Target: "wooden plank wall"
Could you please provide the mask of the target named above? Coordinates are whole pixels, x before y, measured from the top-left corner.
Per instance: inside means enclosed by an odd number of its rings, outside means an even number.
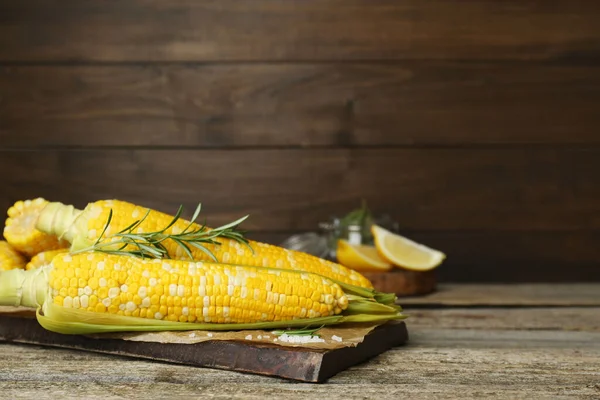
[[[93,199],[117,197],[172,212],[182,202],[189,210],[201,199],[212,225],[249,213],[251,237],[277,243],[293,232],[308,231],[333,214],[349,211],[364,197],[374,210],[389,213],[399,221],[402,233],[448,252],[448,262],[438,271],[441,281],[600,281],[600,1],[471,0],[319,0],[315,1],[151,0],[9,0],[0,3],[0,169],[2,173],[1,210],[18,199],[41,196],[82,206]]]

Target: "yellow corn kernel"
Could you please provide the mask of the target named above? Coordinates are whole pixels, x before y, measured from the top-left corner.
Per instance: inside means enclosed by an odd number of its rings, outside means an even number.
[[[68,249],[60,249],[56,250],[52,250],[46,251],[39,253],[32,257],[30,261],[26,265],[25,269],[29,270],[39,268],[46,265],[50,264],[52,260],[56,255],[68,253]]]
[[[5,241],[0,241],[0,271],[6,270],[17,269],[21,269],[25,268],[26,262],[25,258],[13,247],[9,243]]]
[[[57,235],[42,232],[35,227],[38,218],[42,211],[49,202],[42,198],[37,198],[32,200],[18,201],[8,209],[8,217],[5,222],[4,233],[7,242],[11,244],[15,249],[29,257],[33,257],[36,254],[51,250],[55,250],[68,247],[68,242],[58,239]]]

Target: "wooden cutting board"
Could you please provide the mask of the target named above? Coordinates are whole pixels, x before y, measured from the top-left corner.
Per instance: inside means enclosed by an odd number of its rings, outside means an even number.
[[[436,270],[425,271],[421,272],[398,269],[394,269],[389,272],[367,272],[361,273],[373,283],[375,289],[384,292],[394,293],[399,297],[422,295],[428,294],[435,291],[437,283],[436,274]]]
[[[332,350],[319,350],[235,341],[208,341],[194,344],[156,343],[129,341],[118,339],[97,339],[75,335],[62,335],[44,330],[33,317],[20,317],[2,315],[0,319],[0,341],[56,347],[80,350],[182,364],[199,367],[222,369],[316,383],[322,382],[348,368],[365,361],[393,347],[402,345],[409,339],[405,322],[394,322],[383,325],[375,329],[365,337],[363,342],[354,347],[348,347]],[[32,347],[32,352],[37,351]]]

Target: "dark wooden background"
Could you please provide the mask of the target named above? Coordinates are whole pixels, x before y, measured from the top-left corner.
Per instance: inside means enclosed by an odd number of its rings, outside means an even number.
[[[420,0],[214,1],[186,0],[9,0],[0,2],[0,210],[19,199],[41,196],[82,206],[98,198],[121,198],[171,212],[181,203],[190,209],[201,200],[212,225],[250,213],[251,237],[278,243],[291,233],[315,229],[318,222],[356,207],[363,197],[375,211],[389,213],[400,222],[401,233],[447,252],[449,260],[438,270],[442,281],[600,281],[600,1],[481,0],[477,1]]]

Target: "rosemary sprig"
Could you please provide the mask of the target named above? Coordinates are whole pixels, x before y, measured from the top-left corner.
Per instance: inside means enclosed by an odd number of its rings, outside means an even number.
[[[309,336],[320,337],[320,335],[315,333],[326,325],[322,325],[316,328],[309,328],[307,327],[299,329],[293,329],[277,330],[271,332],[278,336],[285,334],[289,336]]]
[[[198,228],[192,229],[195,222],[201,211],[201,202],[197,207],[187,227],[181,233],[164,233],[180,219],[183,211],[182,204],[170,223],[160,230],[154,232],[134,233],[135,229],[147,219],[150,210],[141,218],[115,234],[104,237],[114,215],[111,208],[105,225],[100,235],[92,246],[73,252],[78,253],[89,251],[95,251],[110,254],[136,256],[142,258],[171,258],[164,244],[165,240],[173,240],[184,252],[193,261],[192,247],[206,253],[214,261],[218,261],[214,254],[204,245],[208,244],[217,245],[222,244],[216,239],[223,238],[231,239],[245,245],[254,253],[248,241],[244,236],[244,232],[237,229],[240,224],[247,219],[248,215],[230,223],[210,230],[203,224]]]

